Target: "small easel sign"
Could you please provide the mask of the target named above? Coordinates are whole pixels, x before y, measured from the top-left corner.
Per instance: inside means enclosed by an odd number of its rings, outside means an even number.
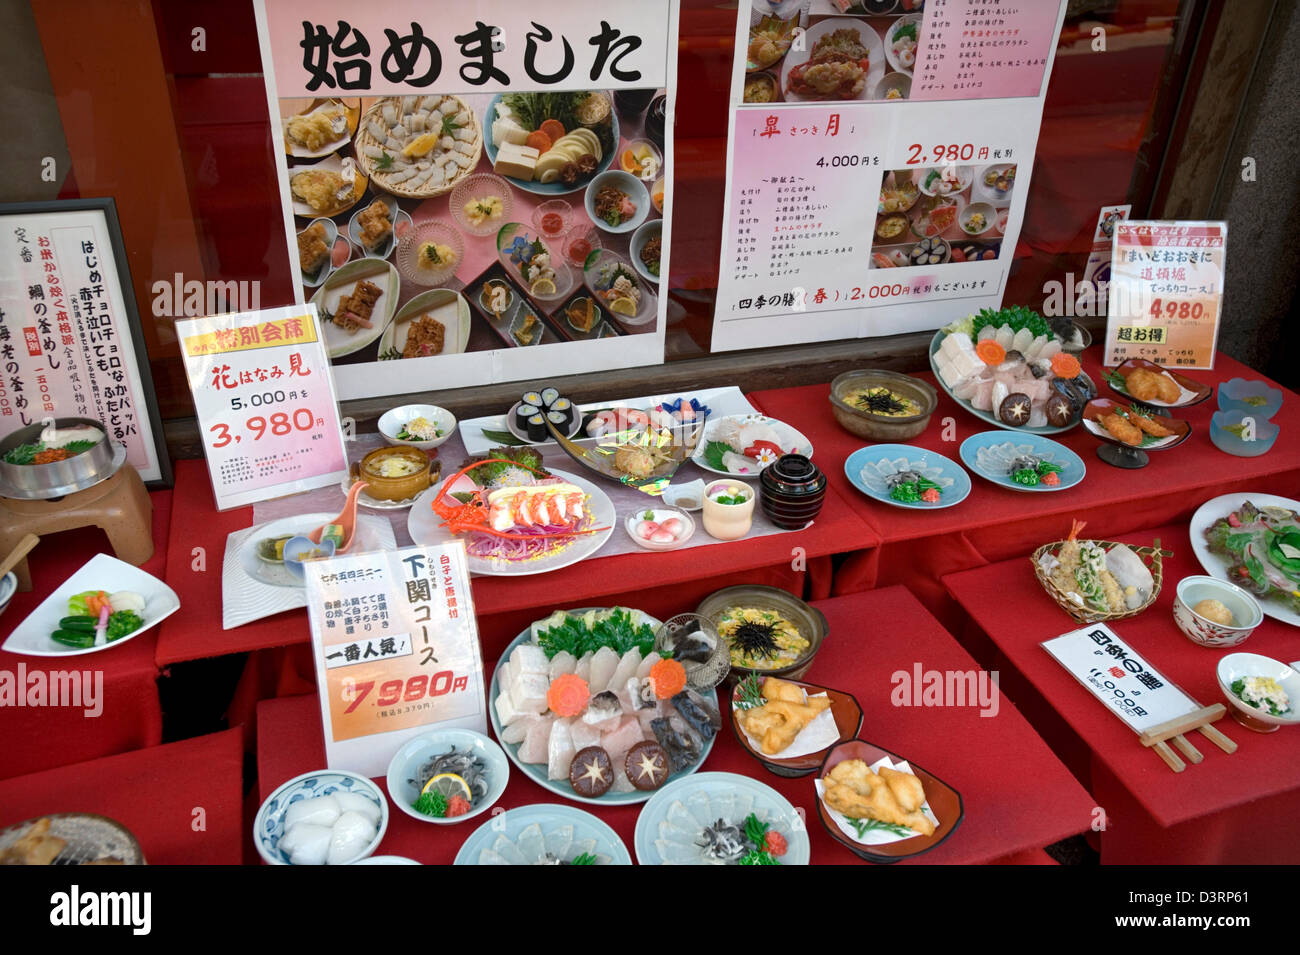
[[[1137,733],[1141,744],[1154,750],[1173,771],[1182,772],[1187,765],[1170,746],[1170,742],[1192,763],[1201,763],[1203,756],[1184,735],[1196,729],[1226,753],[1234,753],[1238,745],[1210,724],[1222,717],[1227,709],[1221,704],[1203,706],[1153,668],[1104,624],[1098,623],[1046,641],[1041,644],[1073,676]]]

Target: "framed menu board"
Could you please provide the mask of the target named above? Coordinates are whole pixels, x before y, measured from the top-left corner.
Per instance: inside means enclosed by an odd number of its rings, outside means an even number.
[[[127,448],[127,461],[151,487],[170,486],[171,472],[119,222],[112,198],[0,204],[3,232],[0,238],[0,436],[48,418],[77,417],[99,421],[111,441]]]

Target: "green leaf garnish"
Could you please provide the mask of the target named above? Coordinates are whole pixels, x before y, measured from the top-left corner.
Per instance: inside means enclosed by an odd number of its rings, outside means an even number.
[[[873,831],[882,831],[901,836],[914,836],[918,834],[911,829],[903,826],[887,823],[873,819],[857,819],[845,817],[857,833],[859,839],[864,839],[867,833]]]

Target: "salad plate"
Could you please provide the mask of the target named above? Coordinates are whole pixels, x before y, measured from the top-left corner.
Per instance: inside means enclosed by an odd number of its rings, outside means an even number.
[[[1239,510],[1247,501],[1258,508],[1276,508],[1300,514],[1300,502],[1276,495],[1264,493],[1238,492],[1217,497],[1205,502],[1193,515],[1189,523],[1189,531],[1193,552],[1207,575],[1240,585],[1240,581],[1230,575],[1229,564],[1225,556],[1211,552],[1205,533],[1218,521]],[[1290,625],[1300,627],[1300,612],[1285,605],[1270,597],[1261,596],[1247,585],[1246,589],[1255,595],[1260,608],[1265,615]],[[1270,572],[1276,574],[1276,568]]]

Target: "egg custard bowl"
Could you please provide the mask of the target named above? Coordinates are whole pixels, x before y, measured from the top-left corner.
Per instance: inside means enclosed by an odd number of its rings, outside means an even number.
[[[432,482],[431,465],[430,459],[420,450],[406,447],[387,447],[370,452],[362,459],[360,467],[360,479],[367,483],[366,493],[374,499],[397,502],[412,499],[428,488]]]

